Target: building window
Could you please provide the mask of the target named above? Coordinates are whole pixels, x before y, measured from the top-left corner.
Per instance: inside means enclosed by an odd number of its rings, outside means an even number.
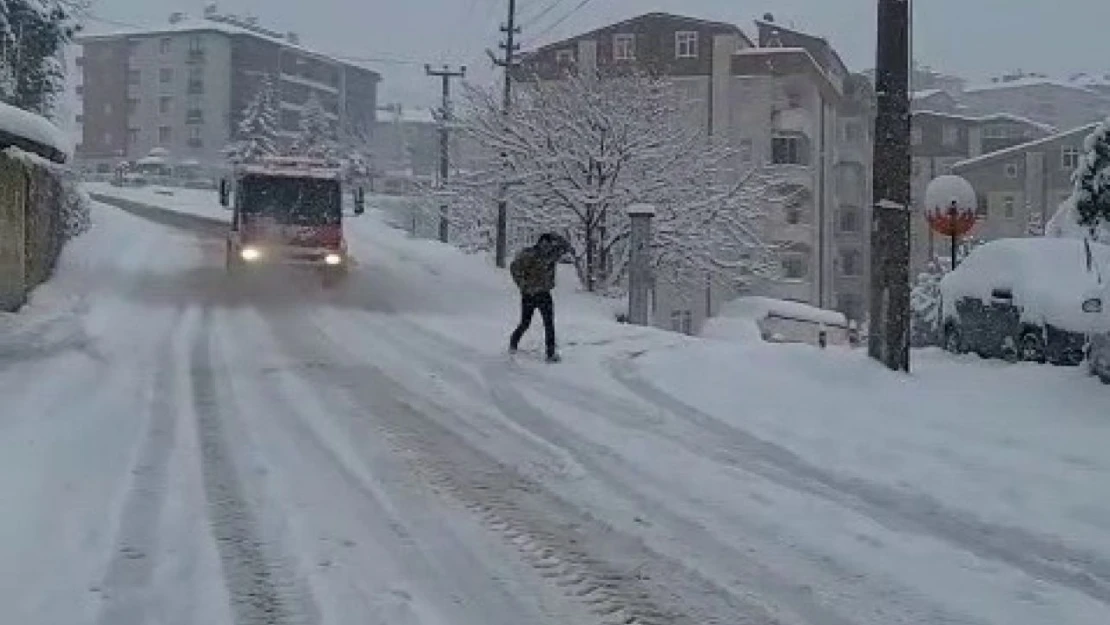
[[[923,140],[923,134],[922,129],[918,126],[913,126],[911,129],[911,143],[916,146],[922,144]]]
[[[1015,216],[1015,205],[1016,201],[1014,196],[1005,196],[1003,199],[1003,215],[1005,219],[1013,219]]]
[[[137,111],[140,101],[136,98],[127,98],[127,111],[129,115],[134,115]]]
[[[860,210],[854,207],[847,207],[840,210],[840,231],[846,233],[858,233],[860,230]]]
[[[188,146],[195,148],[203,147],[201,128],[202,127],[194,125],[189,127]]]
[[[190,36],[189,45],[189,52],[203,52],[202,38],[198,35]]]
[[[945,146],[954,146],[958,144],[959,138],[959,127],[952,125],[944,125],[942,132],[942,141]]]
[[[166,114],[171,112],[172,102],[172,97],[168,96],[161,96],[159,99],[159,112],[162,114]]]
[[[128,128],[128,143],[133,146],[138,144],[140,137],[140,129],[136,128]]]
[[[160,39],[160,53],[164,55],[169,53],[171,49],[171,40],[168,36]]]
[[[77,96],[82,96],[84,92],[84,85],[82,84],[78,84],[75,88],[75,92]]]
[[[1072,172],[1079,168],[1079,152],[1077,148],[1069,146],[1062,149],[1062,169],[1069,172]]]
[[[991,124],[984,127],[983,132],[983,137],[987,139],[1002,139],[1007,138],[1007,130],[1005,126]]]
[[[808,274],[808,262],[806,256],[798,252],[790,252],[782,256],[781,261],[783,272],[783,277],[790,280],[804,280]]]
[[[159,143],[164,145],[170,143],[172,139],[172,131],[171,127],[167,126],[159,126]]]
[[[173,78],[173,68],[162,68],[159,72],[159,79],[160,83],[164,84],[172,82]]]
[[[1018,164],[1010,163],[1005,165],[1004,173],[1007,178],[1016,179],[1018,176]]]
[[[84,116],[81,114],[76,114],[75,119],[76,124],[80,124],[84,122]]]
[[[976,208],[977,217],[982,218],[987,218],[989,215],[989,206],[987,198],[985,195],[980,194],[977,199],[977,210]]]
[[[772,163],[780,165],[786,164],[799,165],[808,165],[808,160],[803,137],[797,136],[779,136],[772,138]]]
[[[613,45],[613,58],[616,60],[635,60],[635,35],[631,34],[618,34],[614,36]]]
[[[128,70],[128,85],[139,85],[141,82],[141,74],[139,70]]]
[[[862,269],[860,258],[861,256],[859,250],[844,250],[841,254],[841,272],[843,276],[850,277],[857,277],[861,275]]]
[[[561,66],[570,65],[574,63],[574,51],[571,49],[564,49],[556,51],[556,63]]]
[[[796,109],[802,107],[802,96],[797,90],[790,89],[785,92],[786,103],[787,109]]]
[[[681,32],[677,32],[675,36],[675,54],[676,58],[698,58],[698,33],[691,31],[685,31]]]

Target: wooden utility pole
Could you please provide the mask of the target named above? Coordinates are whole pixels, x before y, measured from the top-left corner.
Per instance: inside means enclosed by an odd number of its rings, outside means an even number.
[[[872,221],[872,263],[869,355],[893,370],[910,371],[909,339],[910,309],[909,263],[910,259],[910,175],[911,171],[909,90],[911,9],[909,0],[878,0],[878,22],[876,78],[877,108],[874,154],[874,203]]]
[[[440,137],[440,184],[441,192],[445,192],[449,176],[450,124],[453,118],[451,109],[450,88],[450,79],[455,78],[464,78],[466,73],[466,66],[461,66],[456,72],[445,65],[440,69],[434,69],[429,65],[424,65],[427,76],[439,77],[442,82],[442,107],[439,115]],[[448,208],[445,198],[440,210],[439,237],[440,242],[447,242],[449,229],[448,214]]]
[[[516,41],[516,35],[520,34],[520,29],[516,24],[516,0],[508,0],[508,15],[506,24],[501,27],[501,32],[505,33],[505,40],[499,44],[504,53],[503,59],[495,59],[495,63],[504,68],[504,82],[503,91],[502,114],[507,116],[511,107],[512,89],[512,71],[514,67],[514,56],[519,47]],[[502,268],[506,266],[507,244],[507,185],[504,181],[499,185],[496,227],[495,256],[496,265]],[[502,166],[508,167],[504,160],[507,156],[502,154],[503,161]]]

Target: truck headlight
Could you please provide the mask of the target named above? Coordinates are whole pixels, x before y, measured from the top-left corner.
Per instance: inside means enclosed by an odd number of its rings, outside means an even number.
[[[342,264],[343,260],[341,255],[333,253],[329,253],[324,257],[325,264],[332,266],[336,266]]]
[[[259,260],[261,257],[261,253],[259,249],[252,247],[247,247],[241,250],[241,255],[242,259],[248,262]]]

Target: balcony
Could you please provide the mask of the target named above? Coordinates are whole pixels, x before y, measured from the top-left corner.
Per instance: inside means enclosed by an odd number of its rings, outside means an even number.
[[[815,136],[813,119],[808,110],[798,107],[776,109],[772,114],[772,129],[777,132],[803,135],[808,138]]]
[[[203,143],[202,139],[198,138],[191,138],[187,140],[187,145],[191,148],[203,148]]]
[[[206,54],[204,50],[200,49],[191,49],[187,52],[186,61],[187,64],[203,64],[206,60]]]
[[[186,114],[186,124],[204,124],[204,119],[203,110],[199,109],[189,109]]]
[[[187,94],[204,94],[204,85],[203,81],[199,80],[189,80],[187,86]]]

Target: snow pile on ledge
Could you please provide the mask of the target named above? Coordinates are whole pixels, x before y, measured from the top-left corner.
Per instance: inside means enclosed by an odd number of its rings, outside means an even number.
[[[46,118],[4,103],[0,102],[0,132],[4,132],[53,148],[64,154],[68,157],[72,156],[73,146],[63,132]]]
[[[945,318],[956,315],[956,300],[963,298],[975,298],[989,305],[993,289],[1011,289],[1013,303],[1021,309],[1023,320],[1035,324],[1048,323],[1064,329],[1080,332],[1092,331],[1096,316],[1082,312],[1082,301],[1107,291],[1104,277],[1110,269],[1110,247],[1096,243],[1090,244],[1095,267],[1091,272],[1087,270],[1084,242],[1076,239],[1058,238],[1015,238],[992,241],[979,247],[954,271],[945,276],[940,283]]]

